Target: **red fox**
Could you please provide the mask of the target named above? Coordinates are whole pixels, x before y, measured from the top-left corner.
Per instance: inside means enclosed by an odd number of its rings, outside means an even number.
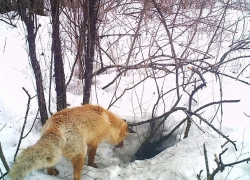
[[[73,166],[73,172],[74,180],[81,180],[81,172],[85,162],[86,155],[88,155],[88,166],[96,167],[94,160],[97,148],[100,143],[105,142],[115,145],[121,146],[123,145],[123,141],[131,130],[128,126],[126,122],[111,112],[99,106],[90,104],[77,107],[64,109],[56,113],[47,120],[42,130],[42,135],[37,143],[23,150],[17,158],[10,171],[9,176],[11,180],[24,180],[25,176],[33,170],[37,169],[48,168],[47,171],[49,175],[57,175],[58,171],[53,168],[58,163],[62,155],[70,160]]]

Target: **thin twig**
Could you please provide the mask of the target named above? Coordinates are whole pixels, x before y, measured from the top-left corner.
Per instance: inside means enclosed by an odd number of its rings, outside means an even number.
[[[6,38],[5,36],[5,41],[3,51],[3,53],[5,53],[6,43]]]
[[[18,27],[10,21],[10,22],[3,20],[5,19],[0,19],[0,21],[2,21],[9,25],[13,26],[14,27]]]
[[[180,94],[178,86],[179,86],[179,76],[178,78],[179,72],[178,74],[179,66],[178,60],[173,43],[173,39],[171,34],[169,30],[169,28],[166,22],[163,14],[161,9],[158,5],[155,0],[152,0],[152,2],[160,17],[159,18],[165,29],[167,33],[167,37],[168,37],[171,50],[172,55],[175,62],[175,81],[176,85],[177,89],[176,87],[177,99],[181,98],[180,97]]]
[[[187,112],[191,115],[197,116],[197,117],[201,120],[204,122],[215,131],[224,138],[228,140],[229,142],[233,144],[237,152],[237,148],[235,142],[231,140],[220,131],[214,127],[214,126],[201,116],[199,114],[189,111]]]
[[[36,121],[37,117],[39,113],[39,110],[38,110],[32,125],[30,129],[27,133],[23,138],[23,139],[26,138],[33,128]]]
[[[203,171],[202,169],[199,173],[198,175],[197,173],[197,179],[200,180],[201,180],[200,176],[201,178],[201,174]]]
[[[7,124],[7,122],[0,130],[1,131]]]
[[[23,135],[27,120],[28,113],[30,108],[30,105],[31,97],[27,90],[23,87],[22,89],[24,90],[28,97],[28,102],[26,111],[25,116],[24,122],[23,125],[20,136],[18,144],[14,157],[14,162],[16,159],[17,153],[18,153],[21,142],[23,138]]]
[[[215,175],[220,171],[223,172],[225,169],[225,167],[231,166],[245,162],[246,162],[250,161],[250,157],[242,160],[227,164],[224,164],[222,161],[222,155],[228,150],[226,147],[226,149],[222,151],[219,155],[219,158],[218,158],[215,153],[215,161],[217,165],[217,168],[213,170],[212,174],[209,173],[209,168],[208,164],[207,157],[205,157],[206,166],[207,172],[207,179],[210,180],[214,180]],[[207,156],[207,154],[205,148],[205,142],[204,144],[204,156]],[[200,180],[201,172],[202,172],[201,170],[199,176],[197,173],[197,176],[198,180]]]
[[[192,70],[191,71],[199,75],[200,78],[202,82],[202,84],[198,85],[200,86],[195,87],[193,91],[191,93],[189,97],[189,101],[188,110],[191,111],[193,97],[196,92],[206,86],[206,82],[204,78],[198,69],[195,69],[192,67],[188,69]],[[184,138],[187,138],[188,136],[191,125],[191,117],[188,116],[188,119],[186,128],[184,134]]]
[[[203,145],[204,153],[205,162],[206,168],[207,176],[208,178],[210,174],[209,169],[209,165],[207,156],[207,152],[205,142]]]
[[[184,119],[175,126],[168,134],[160,139],[159,138],[158,144],[159,144],[168,139],[181,125],[187,121],[187,118]]]
[[[233,103],[240,102],[240,100],[222,100],[220,101],[212,102],[205,105],[199,108],[194,111],[195,113],[209,106],[217,104],[226,103]]]
[[[165,116],[165,115],[169,113],[170,112],[167,112],[157,117],[153,118],[143,121],[135,123],[132,123],[128,125],[131,127],[141,125],[153,122],[154,121],[158,120]],[[226,103],[233,103],[241,101],[239,100],[221,100],[223,101],[218,101],[209,103],[195,110],[194,113],[196,113],[201,110],[207,107],[215,104]],[[186,110],[186,108],[182,108],[178,107],[177,106],[178,110]]]
[[[171,113],[176,111],[179,110],[183,110],[183,111],[187,109],[183,107],[177,107],[173,109],[172,109],[169,111],[157,117],[149,119],[150,120],[147,120],[135,123],[129,124],[128,123],[129,127],[131,127],[136,126],[149,123],[153,121],[155,121],[161,119],[169,114],[171,114]]]
[[[7,174],[7,172],[3,174],[2,175],[0,178],[0,179],[4,178]]]
[[[2,150],[1,141],[0,143],[0,155],[1,161],[2,161],[5,168],[8,173],[10,169],[5,158],[4,154]]]

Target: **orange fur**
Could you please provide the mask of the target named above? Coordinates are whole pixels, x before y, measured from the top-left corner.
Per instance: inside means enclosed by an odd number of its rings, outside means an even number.
[[[10,180],[23,180],[28,173],[35,169],[48,168],[48,174],[52,175],[56,175],[59,173],[52,167],[60,161],[61,154],[70,160],[71,160],[73,166],[74,176],[74,180],[81,180],[81,172],[87,153],[88,155],[88,165],[96,167],[94,160],[97,148],[100,143],[105,142],[115,145],[123,145],[123,141],[126,137],[129,131],[128,126],[123,120],[111,112],[99,106],[89,105],[85,105],[78,107],[65,109],[56,113],[49,119],[47,121],[42,130],[42,135],[39,141],[21,152],[13,166],[9,174]]]

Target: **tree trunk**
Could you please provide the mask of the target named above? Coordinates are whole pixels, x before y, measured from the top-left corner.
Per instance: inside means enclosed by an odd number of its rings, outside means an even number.
[[[20,15],[26,26],[27,30],[28,37],[27,37],[29,48],[29,54],[32,67],[34,72],[36,83],[37,93],[39,109],[40,109],[40,115],[42,124],[44,124],[48,118],[47,110],[46,107],[46,103],[44,95],[43,87],[43,83],[40,65],[37,59],[36,54],[35,34],[34,20],[35,16],[35,15],[30,13],[28,14],[25,13],[25,8],[21,2],[20,0],[18,2],[17,0],[18,6],[18,11]],[[34,6],[32,5],[28,7],[32,8]],[[30,12],[32,12],[32,9],[30,9]]]
[[[43,83],[41,71],[39,63],[37,60],[36,53],[35,37],[34,30],[34,26],[33,22],[29,22],[27,26],[28,34],[29,54],[30,52],[31,64],[35,75],[37,91],[38,99],[38,103],[40,111],[41,120],[42,124],[44,124],[48,118],[46,106],[46,103],[44,95],[43,87]]]
[[[51,5],[52,17],[52,30],[53,28],[52,37],[52,47],[54,55],[54,65],[55,79],[57,98],[57,111],[59,111],[67,107],[66,100],[66,95],[65,78],[63,62],[61,50],[61,43],[59,33],[59,24],[60,26],[59,19],[59,0],[50,0]]]
[[[36,14],[44,16],[42,15],[46,15],[44,13],[44,0],[36,0]]]
[[[99,0],[88,0],[87,3],[87,11],[88,9],[87,16],[88,21],[87,26],[87,33],[88,31],[87,38],[87,50],[85,60],[85,67],[84,76],[85,82],[83,96],[83,103],[81,104],[85,104],[89,103],[90,99],[91,89],[92,76],[93,68],[93,64],[95,52],[94,53],[95,47],[95,43],[97,31],[96,24],[97,24],[97,20],[99,4]]]
[[[10,0],[0,0],[0,14],[3,14],[11,11],[12,9],[12,4]]]
[[[20,3],[21,5],[23,10],[29,9],[29,14],[30,12],[33,16],[35,14],[40,15],[44,15],[44,0],[17,0],[17,1],[3,0],[7,2],[8,1],[11,3],[11,10],[15,10],[16,8],[16,2],[20,8]],[[25,16],[27,16],[26,14]],[[1,0],[0,1],[1,3]]]

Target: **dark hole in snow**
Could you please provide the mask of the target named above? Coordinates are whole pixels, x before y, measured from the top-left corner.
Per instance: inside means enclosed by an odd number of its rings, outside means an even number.
[[[146,144],[145,144],[142,149],[137,151],[135,155],[137,160],[140,160],[149,159],[153,157],[154,157],[161,152],[162,152],[162,150],[158,150],[155,146],[156,146],[156,143],[152,143],[150,142]]]
[[[137,151],[135,154],[136,160],[140,160],[149,159],[154,157],[166,149],[172,146],[173,146],[179,142],[178,138],[177,137],[178,133],[174,133],[167,138],[168,139],[162,140],[159,136],[155,138],[159,140],[157,140],[150,142],[150,141],[142,145],[141,146]]]

